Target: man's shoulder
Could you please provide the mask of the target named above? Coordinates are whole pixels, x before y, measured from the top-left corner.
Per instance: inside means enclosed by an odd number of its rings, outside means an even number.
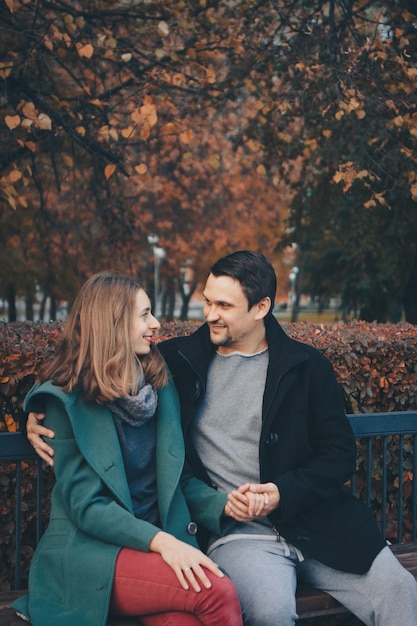
[[[310,366],[315,367],[320,366],[327,367],[331,365],[329,360],[322,350],[320,350],[311,344],[301,341],[290,336],[279,323],[274,319],[272,322],[270,321],[267,327],[267,338],[268,344],[272,358],[281,358],[284,353],[285,358],[293,362],[310,364]]]
[[[291,338],[289,338],[293,345],[294,349],[305,354],[307,362],[309,362],[313,368],[319,367],[328,368],[332,368],[332,365],[329,359],[326,355],[324,350],[318,348],[311,344]]]

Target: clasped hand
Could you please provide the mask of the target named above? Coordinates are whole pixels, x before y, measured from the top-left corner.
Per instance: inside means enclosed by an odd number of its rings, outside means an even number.
[[[265,517],[278,507],[280,498],[278,487],[274,483],[259,484],[247,483],[239,487],[228,494],[228,501],[225,507],[224,511],[226,515],[240,522],[250,521],[257,518]]]

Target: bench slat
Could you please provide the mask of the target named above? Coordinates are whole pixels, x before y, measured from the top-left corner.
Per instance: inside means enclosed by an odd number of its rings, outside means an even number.
[[[314,617],[325,616],[347,613],[348,611],[334,599],[330,595],[300,583],[297,589],[297,611],[299,615],[299,619],[302,620]],[[390,547],[399,560],[414,576],[417,580],[417,541],[403,544],[396,544]],[[10,606],[14,599],[25,592],[23,591],[0,593],[0,626],[20,626],[25,623],[16,617]],[[108,622],[108,626],[138,626],[138,621],[130,618],[117,618],[111,617]]]

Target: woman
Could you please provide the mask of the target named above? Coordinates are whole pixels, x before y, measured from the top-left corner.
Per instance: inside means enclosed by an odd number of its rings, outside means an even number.
[[[137,615],[146,626],[173,625],[242,626],[240,606],[232,583],[207,556],[196,547],[195,530],[180,485],[182,481],[194,495],[193,510],[198,506],[198,481],[183,472],[184,450],[176,391],[167,375],[162,357],[153,342],[160,325],[152,314],[148,296],[136,281],[111,273],[99,273],[86,282],[74,302],[56,355],[26,399],[26,411],[45,407],[47,425],[56,432],[54,440],[56,484],[53,491],[50,521],[33,558],[29,576],[29,595],[14,602],[16,611],[29,618],[34,626],[105,626],[109,611],[124,615]],[[220,533],[222,509],[212,511],[212,532]]]

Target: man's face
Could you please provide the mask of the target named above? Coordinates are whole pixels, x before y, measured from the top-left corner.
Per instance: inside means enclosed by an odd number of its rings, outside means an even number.
[[[205,299],[204,312],[210,331],[210,338],[213,344],[219,347],[219,352],[225,353],[236,351],[250,354],[262,349],[266,346],[263,319],[265,313],[262,305],[256,304],[248,311],[248,301],[239,282],[227,276],[216,276],[209,274],[203,294]],[[266,299],[269,307],[269,298]]]

